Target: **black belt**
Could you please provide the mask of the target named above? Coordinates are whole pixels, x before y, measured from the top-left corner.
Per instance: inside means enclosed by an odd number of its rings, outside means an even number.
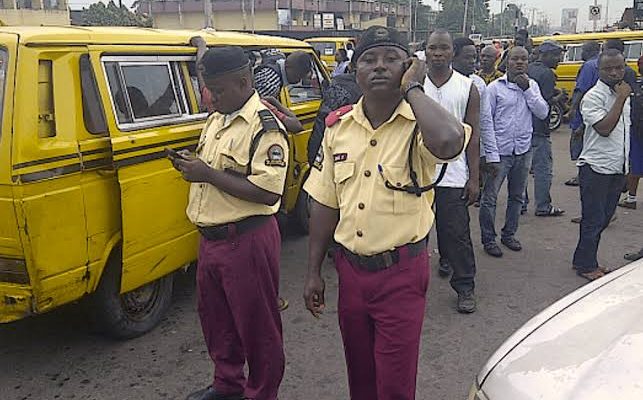
[[[347,260],[353,265],[368,271],[371,272],[375,272],[386,269],[396,264],[400,261],[400,249],[407,249],[410,257],[414,257],[427,250],[427,238],[426,238],[418,242],[412,243],[396,248],[393,250],[369,256],[363,256],[353,253],[344,247],[342,246],[341,248]]]
[[[267,222],[273,216],[261,215],[259,216],[252,216],[236,222],[222,225],[203,227],[198,227],[199,231],[204,238],[211,241],[217,241],[222,240],[239,235],[252,230]]]

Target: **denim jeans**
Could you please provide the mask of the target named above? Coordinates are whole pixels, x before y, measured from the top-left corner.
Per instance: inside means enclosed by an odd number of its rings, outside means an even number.
[[[588,164],[579,168],[579,175],[582,209],[582,216],[579,239],[573,258],[573,264],[579,272],[590,272],[598,268],[597,253],[602,232],[606,228],[616,209],[622,188],[625,182],[625,176],[621,174],[607,175],[594,172]]]
[[[532,158],[532,151],[519,155],[511,155],[507,156],[501,155],[500,165],[500,169],[496,177],[490,177],[486,180],[482,195],[479,218],[483,245],[495,242],[496,235],[495,224],[497,196],[503,183],[507,178],[508,186],[508,195],[507,208],[505,216],[505,222],[502,232],[502,238],[510,238],[514,236],[518,229],[519,219]]]
[[[551,139],[549,135],[544,135],[536,133],[532,136],[532,154],[533,152],[532,166],[534,177],[534,194],[536,205],[536,213],[548,213],[552,207],[551,202],[550,192],[553,174],[553,161],[551,143]],[[526,204],[528,201],[527,189],[525,194]]]

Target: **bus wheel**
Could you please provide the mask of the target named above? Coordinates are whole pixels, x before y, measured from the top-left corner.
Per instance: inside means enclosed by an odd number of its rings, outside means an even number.
[[[99,285],[93,296],[92,306],[96,324],[102,332],[116,339],[131,339],[142,335],[153,329],[160,321],[171,303],[173,278],[172,274],[167,275],[132,291],[120,295],[121,277],[121,263],[110,263],[104,272]]]
[[[556,103],[551,106],[550,121],[550,131],[554,131],[560,127],[562,123],[563,115],[563,110],[560,104]]]

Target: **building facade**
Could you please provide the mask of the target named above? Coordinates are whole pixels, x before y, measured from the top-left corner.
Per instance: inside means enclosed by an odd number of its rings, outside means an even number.
[[[31,25],[35,26],[44,25],[69,25],[70,20],[67,0],[0,0],[0,25]]]
[[[206,17],[209,1],[195,0],[174,0],[158,1],[144,0],[139,3],[139,12],[146,13],[153,18],[155,27],[173,29],[184,28],[199,29],[208,25],[218,30],[274,31],[280,30],[319,31],[326,30],[365,29],[372,25],[384,25],[393,26],[399,29],[408,29],[410,20],[408,2],[388,0],[377,1],[371,0],[209,0],[211,7],[210,18]]]

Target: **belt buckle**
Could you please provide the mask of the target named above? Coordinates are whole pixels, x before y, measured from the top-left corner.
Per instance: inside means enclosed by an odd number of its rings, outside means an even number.
[[[395,263],[393,258],[393,254],[390,250],[382,254],[383,264],[383,268],[381,269],[386,269],[390,267]]]

